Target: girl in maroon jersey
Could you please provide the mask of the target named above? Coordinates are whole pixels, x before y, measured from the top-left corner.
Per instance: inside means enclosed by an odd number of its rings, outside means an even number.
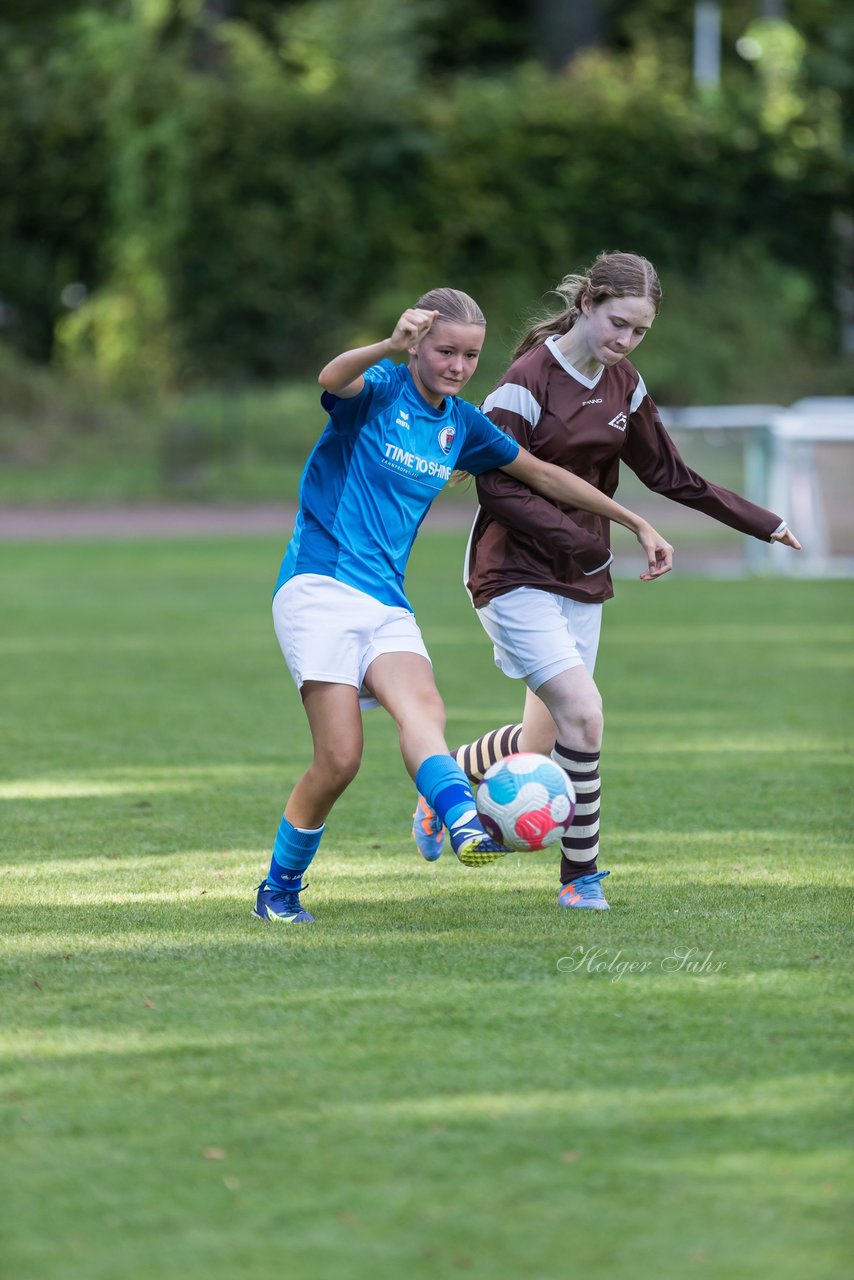
[[[610,873],[598,870],[600,795],[599,761],[603,729],[602,701],[593,678],[603,602],[614,594],[608,564],[585,574],[578,555],[593,543],[610,545],[607,519],[546,500],[503,472],[493,471],[477,478],[479,506],[466,553],[466,583],[479,618],[493,644],[496,665],[509,676],[528,685],[522,723],[494,730],[453,753],[474,782],[500,757],[523,750],[549,754],[569,773],[578,801],[570,833],[563,839],[558,903],[565,907],[608,909],[600,881]],[[800,545],[782,518],[701,477],[682,461],[639,374],[626,358],[642,341],[658,314],[662,289],[652,263],[633,253],[602,253],[584,274],[567,276],[554,291],[564,299],[564,309],[534,325],[519,344],[509,369],[481,407],[486,414],[534,455],[568,469],[611,497],[617,488],[621,460],[652,490],[702,512],[744,533],[798,549]],[[420,851],[431,861],[441,854],[445,833],[421,796],[412,827]]]

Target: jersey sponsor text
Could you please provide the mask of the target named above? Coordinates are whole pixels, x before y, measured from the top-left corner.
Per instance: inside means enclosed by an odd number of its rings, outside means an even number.
[[[449,480],[453,469],[446,464],[440,463],[432,459],[426,459],[393,443],[386,443],[384,451],[384,464],[402,473],[424,475],[445,481]]]

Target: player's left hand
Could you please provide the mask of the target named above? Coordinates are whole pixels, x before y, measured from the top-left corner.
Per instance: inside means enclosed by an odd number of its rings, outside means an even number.
[[[657,579],[672,570],[674,549],[651,525],[645,523],[639,530],[636,535],[647,556],[648,564],[648,570],[639,575],[642,581],[649,581]]]
[[[787,526],[771,535],[771,540],[790,547],[796,550],[801,550],[801,544],[789,528]]]

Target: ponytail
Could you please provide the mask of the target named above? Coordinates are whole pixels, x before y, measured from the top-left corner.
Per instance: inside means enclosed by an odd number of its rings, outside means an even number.
[[[551,336],[563,335],[573,327],[581,313],[583,300],[587,298],[594,307],[609,297],[643,297],[649,300],[658,314],[661,298],[661,286],[655,268],[647,259],[632,253],[602,252],[584,274],[569,274],[551,291],[563,300],[563,308],[560,312],[536,318],[517,346],[512,358],[516,359]]]

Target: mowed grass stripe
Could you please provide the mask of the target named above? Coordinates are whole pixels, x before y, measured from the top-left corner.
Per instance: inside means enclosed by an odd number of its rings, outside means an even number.
[[[305,897],[319,923],[301,931],[265,928],[248,915],[285,795],[307,761],[308,732],[272,635],[268,601],[281,546],[262,538],[204,542],[24,545],[2,559],[0,727],[4,1025],[0,1042],[4,1274],[12,1280],[276,1277],[564,1277],[594,1269],[607,1280],[839,1277],[848,1250],[846,1128],[850,1123],[851,707],[852,587],[844,582],[666,580],[649,586],[624,580],[606,610],[598,677],[606,703],[602,825],[611,913],[564,913],[555,906],[555,858],[516,854],[483,871],[419,861],[407,832],[415,792],[399,761],[394,726],[378,712],[367,717],[364,771],[334,812]],[[464,536],[426,532],[415,548],[409,586],[449,709],[450,741],[517,718],[522,690],[499,675],[458,579]]]

